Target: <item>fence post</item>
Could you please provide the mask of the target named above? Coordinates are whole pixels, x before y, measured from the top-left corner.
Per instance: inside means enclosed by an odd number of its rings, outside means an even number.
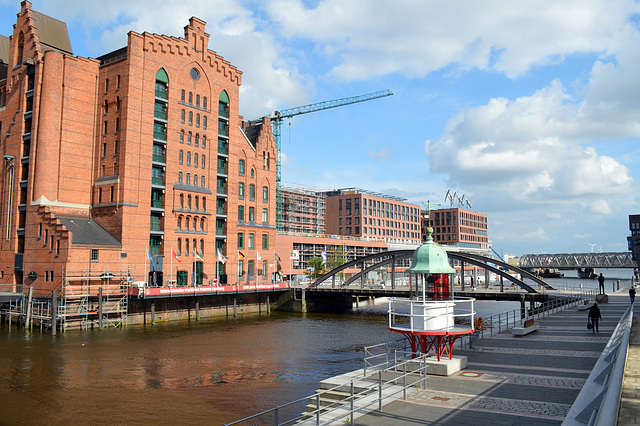
[[[354,385],[353,381],[351,381],[350,386],[350,424],[354,425]]]
[[[378,394],[379,394],[378,407],[378,411],[382,411],[382,372],[383,371],[379,370],[378,375],[378,385],[379,389]]]

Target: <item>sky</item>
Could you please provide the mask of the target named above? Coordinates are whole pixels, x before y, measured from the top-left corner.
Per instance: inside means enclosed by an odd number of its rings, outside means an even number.
[[[640,213],[640,48],[640,2],[629,0],[481,0],[271,0],[110,1],[32,0],[32,8],[67,23],[75,56],[96,57],[125,46],[129,30],[182,37],[189,18],[194,15],[208,23],[209,47],[243,72],[239,112],[247,119],[259,118],[278,110],[389,89],[393,96],[293,117],[282,126],[282,180],[285,185],[330,189],[352,187],[398,196],[421,206],[427,203],[458,207],[463,196],[475,211],[488,215],[490,242],[498,254],[618,252],[627,251],[628,215]],[[10,36],[19,8],[18,0],[0,0],[0,34]]]

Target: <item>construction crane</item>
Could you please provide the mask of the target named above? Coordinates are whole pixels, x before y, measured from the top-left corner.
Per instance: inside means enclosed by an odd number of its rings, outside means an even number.
[[[385,90],[362,95],[315,103],[274,112],[270,118],[273,128],[274,138],[277,150],[276,179],[276,225],[278,230],[282,230],[282,205],[281,170],[281,126],[284,119],[290,118],[295,116],[338,107],[362,102],[393,95],[390,90]]]

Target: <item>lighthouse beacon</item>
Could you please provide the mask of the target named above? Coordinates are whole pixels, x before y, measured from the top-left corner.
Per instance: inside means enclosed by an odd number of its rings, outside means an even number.
[[[453,275],[457,271],[449,265],[447,253],[441,246],[434,242],[432,237],[433,229],[427,228],[428,240],[413,252],[412,266],[407,270],[411,275],[410,298],[393,298],[389,300],[389,326],[391,331],[400,333],[408,339],[412,349],[412,357],[426,356],[427,369],[429,373],[440,375],[452,374],[466,367],[467,359],[462,356],[452,356],[454,342],[461,336],[474,333],[474,298],[454,298],[453,287]]]

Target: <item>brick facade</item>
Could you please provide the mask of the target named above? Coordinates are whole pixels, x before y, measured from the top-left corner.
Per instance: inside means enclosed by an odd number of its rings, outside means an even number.
[[[182,37],[130,32],[127,46],[94,59],[73,56],[64,23],[33,11],[29,2],[24,1],[9,43],[9,57],[4,59],[7,77],[0,82],[3,98],[0,107],[0,144],[4,158],[0,182],[5,193],[1,205],[0,284],[30,287],[45,291],[61,288],[63,276],[84,268],[95,270],[130,270],[131,280],[207,284],[218,277],[216,258],[218,250],[227,260],[220,272],[222,280],[234,284],[240,275],[246,281],[249,261],[253,261],[254,275],[263,271],[257,257],[268,259],[275,249],[276,148],[268,118],[254,124],[243,121],[239,114],[239,95],[242,73],[210,49],[204,21],[191,17]],[[55,43],[41,39],[37,24],[44,28],[43,21],[58,32]],[[239,220],[239,205],[254,212],[252,219]],[[238,251],[244,252],[243,273],[238,273]],[[239,247],[238,232],[244,236],[243,248]],[[241,182],[245,188],[245,196],[238,194]],[[249,234],[253,239],[253,249],[248,248]]]

